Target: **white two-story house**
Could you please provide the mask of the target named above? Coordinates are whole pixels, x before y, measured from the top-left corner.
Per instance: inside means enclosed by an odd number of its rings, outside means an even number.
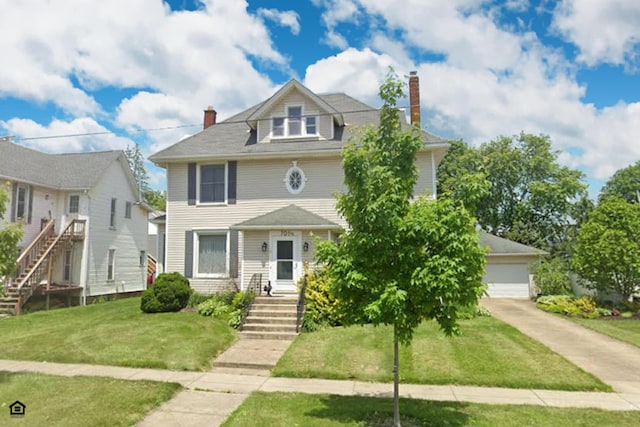
[[[296,283],[303,273],[303,262],[313,260],[316,239],[332,239],[349,226],[336,211],[334,193],[344,190],[341,153],[344,146],[362,127],[378,124],[380,111],[343,93],[317,94],[292,79],[268,99],[224,121],[216,123],[216,112],[210,107],[205,111],[204,130],[151,156],[150,160],[167,171],[167,193],[165,270],[183,272],[197,292],[214,292],[234,285],[241,289],[269,282],[276,293],[296,292]],[[419,176],[414,193],[436,197],[436,168],[450,146],[446,140],[421,130],[424,145],[415,158]],[[522,253],[504,253],[503,262],[512,265],[517,257],[525,267],[518,270],[521,292],[528,295],[529,277],[523,256],[533,256],[533,249],[516,248]],[[420,117],[418,77],[413,72],[410,80],[411,120],[419,126]],[[411,127],[402,117],[403,126]]]
[[[22,304],[30,295],[45,292],[70,292],[84,300],[89,297],[119,293],[137,292],[146,288],[147,236],[147,215],[150,209],[142,201],[126,158],[122,151],[93,152],[64,154],[49,154],[26,148],[5,138],[0,140],[0,184],[10,199],[3,222],[18,222],[22,224],[24,235],[20,244],[22,251],[16,276],[11,281],[11,291],[15,293],[22,280],[21,291]]]

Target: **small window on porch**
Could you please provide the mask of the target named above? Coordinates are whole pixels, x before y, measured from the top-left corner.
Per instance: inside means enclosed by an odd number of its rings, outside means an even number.
[[[78,213],[79,211],[79,195],[73,195],[69,196],[69,207],[68,212],[71,213]]]

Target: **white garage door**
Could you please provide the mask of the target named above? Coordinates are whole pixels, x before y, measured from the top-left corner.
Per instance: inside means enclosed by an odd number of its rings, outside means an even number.
[[[488,284],[487,292],[490,297],[508,297],[515,298],[520,297],[529,298],[529,274],[527,264],[492,264],[489,262],[486,266],[486,273],[483,281]]]

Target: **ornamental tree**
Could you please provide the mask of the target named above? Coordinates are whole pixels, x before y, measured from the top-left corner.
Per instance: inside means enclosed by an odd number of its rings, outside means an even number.
[[[640,285],[640,203],[631,203],[621,198],[611,197],[606,197],[600,203],[590,214],[589,219],[580,229],[572,259],[572,267],[585,281],[585,286],[606,294],[618,293],[627,301]]]
[[[393,326],[394,366],[394,423],[399,427],[398,358],[398,343],[406,345],[411,342],[414,330],[425,320],[435,319],[447,335],[458,333],[457,312],[459,307],[474,305],[483,290],[484,252],[480,247],[474,219],[459,203],[449,199],[437,202],[422,196],[414,197],[413,191],[417,178],[417,170],[414,164],[417,151],[423,146],[419,128],[406,132],[401,129],[401,116],[395,102],[403,96],[403,85],[391,72],[378,91],[383,102],[378,127],[365,129],[343,152],[346,192],[337,195],[337,209],[349,223],[349,227],[338,242],[325,241],[318,244],[317,258],[325,267],[332,281],[332,292],[338,301],[344,325],[365,324]]]

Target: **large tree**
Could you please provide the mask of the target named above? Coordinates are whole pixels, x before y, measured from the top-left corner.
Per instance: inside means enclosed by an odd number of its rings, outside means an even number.
[[[8,197],[6,191],[0,187],[0,279],[10,276],[15,272],[17,258],[19,254],[19,249],[18,245],[22,237],[23,233],[22,226],[18,223],[12,224],[4,223],[4,217],[6,210],[6,206],[8,202]],[[1,288],[1,279],[0,286]]]
[[[631,203],[621,198],[607,197],[591,212],[589,219],[580,229],[572,261],[572,267],[582,278],[586,280],[585,285],[589,288],[595,289],[605,294],[618,293],[627,301],[640,285],[640,203]]]
[[[600,196],[600,200],[611,197],[620,197],[631,203],[640,203],[640,160],[634,164],[615,172],[613,176],[607,181],[601,190]]]
[[[325,267],[332,281],[332,291],[338,301],[344,325],[373,323],[393,326],[394,366],[394,423],[399,426],[398,359],[398,343],[409,344],[416,327],[424,320],[435,319],[446,334],[457,333],[457,309],[475,304],[483,288],[481,281],[485,264],[484,252],[480,247],[472,216],[460,205],[451,200],[438,202],[419,196],[414,199],[413,189],[418,175],[414,164],[416,153],[423,145],[418,128],[403,133],[396,102],[403,94],[403,84],[391,73],[380,88],[380,96],[384,102],[378,127],[366,129],[344,150],[343,165],[347,192],[337,195],[337,208],[350,225],[338,242],[325,241],[319,244],[317,258]]]
[[[149,177],[144,164],[144,157],[141,152],[139,144],[135,144],[133,147],[129,146],[125,149],[125,154],[139,189],[142,194],[145,201],[151,206],[157,210],[164,211],[166,210],[166,199],[165,194],[161,191],[150,188],[148,181]]]
[[[459,200],[473,208],[479,224],[488,232],[523,243],[546,249],[554,249],[567,239],[567,230],[576,223],[577,210],[587,195],[582,172],[558,164],[558,152],[552,150],[549,136],[522,133],[511,137],[503,136],[474,148],[459,142],[454,144],[453,149],[444,159],[438,169],[438,183],[439,193]]]

